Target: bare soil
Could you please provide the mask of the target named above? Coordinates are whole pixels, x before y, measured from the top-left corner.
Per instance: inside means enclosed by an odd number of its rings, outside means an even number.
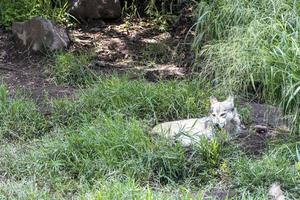
[[[96,21],[88,27],[79,27],[69,31],[72,43],[68,51],[87,51],[94,55],[93,60],[89,67],[100,74],[116,72],[120,73],[133,71],[143,75],[149,80],[154,81],[157,79],[185,78],[191,66],[192,56],[190,48],[193,33],[188,31],[193,24],[191,8],[187,7],[182,10],[183,14],[169,27],[168,31],[159,31],[157,25],[145,19],[124,22],[116,21],[110,22]],[[3,78],[3,81],[8,87],[10,94],[14,94],[17,88],[23,89],[27,93],[31,95],[31,97],[39,102],[43,100],[46,95],[50,98],[57,98],[72,95],[75,88],[68,85],[58,85],[45,72],[52,61],[50,53],[46,55],[42,53],[35,53],[25,48],[18,38],[14,37],[10,31],[6,31],[0,27],[0,74]]]
[[[48,95],[51,97],[58,97],[67,96],[73,93],[73,89],[69,86],[65,85],[57,85],[47,77],[46,77],[44,72],[44,68],[48,63],[47,56],[30,52],[9,32],[0,29],[0,74],[2,78],[3,83],[5,83],[8,88],[10,94],[14,94],[17,89],[22,89],[25,91],[36,100],[39,101],[43,100],[44,96]]]

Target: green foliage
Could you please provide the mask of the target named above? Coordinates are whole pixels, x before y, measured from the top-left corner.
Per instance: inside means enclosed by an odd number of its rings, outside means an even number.
[[[53,110],[48,119],[53,127],[50,134],[43,137],[37,137],[32,141],[0,144],[0,168],[6,177],[0,181],[0,197],[6,198],[15,197],[21,199],[33,198],[56,199],[72,199],[79,197],[93,199],[133,198],[138,196],[156,199],[164,198],[169,199],[190,199],[201,198],[204,190],[210,190],[220,181],[229,186],[237,193],[233,199],[254,199],[258,197],[264,198],[269,184],[279,181],[290,198],[297,196],[299,175],[297,168],[297,140],[291,138],[288,143],[286,139],[277,141],[263,156],[254,158],[245,155],[233,141],[228,141],[222,132],[218,133],[216,139],[210,141],[203,139],[198,144],[188,148],[184,148],[179,144],[164,138],[148,135],[151,128],[152,120],[167,121],[180,118],[195,117],[207,112],[208,89],[204,87],[197,81],[182,81],[160,82],[153,84],[140,80],[129,80],[125,78],[101,77],[100,82],[84,92],[80,92],[73,100],[56,100],[53,104]],[[26,103],[21,111],[27,116],[12,120],[16,123],[25,119],[27,130],[36,130],[36,124],[32,123],[36,118],[35,104]],[[0,92],[1,105],[8,105],[19,100],[8,100],[6,92]],[[12,121],[8,111],[3,113],[3,119],[2,124]]]
[[[250,125],[250,124],[252,121],[252,109],[250,104],[245,104],[245,105],[241,107],[238,111],[239,115],[240,115],[242,124],[246,125]]]
[[[300,173],[300,152],[298,148],[298,146],[296,146],[296,155],[297,159],[295,165],[296,170]]]
[[[174,22],[176,18],[175,14],[173,11],[173,7],[174,5],[182,3],[182,0],[149,0],[147,5],[145,9],[145,14],[146,12],[147,16],[152,17],[154,22],[158,27],[159,30],[162,31],[168,31],[169,27],[169,24],[171,24],[171,22]]]
[[[200,2],[199,17],[197,24],[197,35],[195,39],[194,46],[198,56],[205,56],[206,60],[206,64],[202,70],[202,76],[209,80],[213,80],[221,87],[225,87],[235,92],[239,91],[250,92],[254,89],[259,97],[271,103],[280,103],[287,113],[292,112],[294,115],[294,122],[298,124],[299,91],[299,53],[300,9],[300,5],[298,1],[274,0],[270,5],[270,1],[251,1],[225,0],[212,3]]]
[[[295,197],[300,195],[299,191],[300,179],[300,173],[296,171],[295,167],[293,165],[295,157],[288,147],[284,146],[275,150],[271,151],[258,160],[256,159],[241,157],[236,160],[232,163],[233,184],[237,187],[246,188],[251,191],[255,190],[262,186],[269,187],[271,184],[276,182],[281,183],[283,188],[290,191],[292,196]]]
[[[52,178],[48,179],[49,184],[55,184],[55,179],[63,175],[64,179],[81,180],[91,182],[94,180],[104,179],[109,176],[115,175],[120,176],[132,177],[140,183],[146,183],[150,180],[155,183],[162,184],[183,182],[188,179],[192,182],[200,184],[218,176],[217,170],[221,164],[222,145],[217,141],[210,143],[205,141],[187,152],[179,145],[162,138],[158,139],[150,138],[146,133],[148,129],[144,124],[133,119],[124,120],[122,116],[115,115],[113,116],[101,115],[92,122],[88,122],[81,124],[81,128],[75,129],[65,129],[60,132],[64,133],[64,139],[48,144],[38,151],[43,153],[38,154],[35,165],[40,166],[37,173],[44,173],[47,171]]]
[[[84,85],[91,84],[96,78],[95,74],[88,68],[88,64],[90,63],[90,55],[86,54],[78,54],[78,55],[74,53],[58,53],[54,54],[54,64],[51,65],[49,71],[50,71],[50,75],[55,78],[55,80],[59,83],[67,83],[70,85]]]
[[[138,11],[139,10],[138,8],[138,4],[137,6],[136,0],[134,0],[130,3],[127,1],[124,2],[124,5],[122,11],[123,17],[127,19],[127,20],[131,20],[140,15]]]
[[[151,189],[151,186],[143,187],[139,186],[135,181],[130,179],[125,179],[127,180],[121,181],[115,180],[107,181],[101,185],[99,189],[95,193],[88,196],[89,199],[97,200],[108,199],[128,199],[145,200],[143,199],[152,200],[157,199],[157,200],[161,199],[172,200],[183,200],[202,199],[203,195],[199,192],[194,194],[187,189],[182,187],[178,188],[160,188],[155,190]]]
[[[7,140],[18,139],[23,140],[43,135],[47,128],[46,122],[44,118],[41,113],[37,109],[35,103],[25,98],[20,97],[16,99],[10,99],[7,94],[7,89],[2,85],[0,88],[0,121],[1,125],[0,132],[0,136],[1,140]]]
[[[207,113],[208,107],[208,94],[201,82],[197,80],[191,81],[186,81],[176,82],[178,81],[161,82],[154,84],[141,80],[130,80],[126,77],[116,78],[117,77],[108,78],[102,77],[94,87],[79,94],[75,100],[59,100],[55,101],[53,106],[55,111],[55,116],[62,122],[74,123],[83,115],[93,118],[102,112],[113,115],[115,113],[120,113],[127,117],[132,117],[140,119],[162,121],[180,119],[191,117],[197,117]]]
[[[36,16],[42,16],[48,19],[51,19],[57,22],[62,23],[66,22],[67,20],[66,10],[67,8],[66,0],[60,0],[56,1],[60,7],[53,8],[50,0],[17,0],[19,1],[11,0],[0,0],[0,25],[7,27],[11,26],[12,22],[17,21],[24,21]]]
[[[64,130],[67,134],[66,140],[58,144],[56,143],[45,150],[48,154],[42,159],[51,160],[53,164],[60,166],[52,172],[59,174],[63,170],[65,174],[73,178],[90,180],[105,177],[108,173],[117,174],[121,172],[125,172],[131,175],[138,173],[142,175],[145,169],[141,168],[143,164],[141,158],[142,154],[150,147],[150,140],[143,134],[142,129],[139,123],[133,120],[128,121],[124,120],[119,116],[110,117],[102,115],[92,122],[83,124],[79,131],[73,130]]]
[[[123,8],[123,15],[127,21],[127,22],[137,17],[146,16],[150,18],[154,23],[157,29],[161,31],[168,31],[170,23],[175,21],[176,17],[175,12],[172,8],[179,5],[184,1],[180,0],[151,0],[143,1],[133,0],[131,1],[125,1],[124,4],[125,4]]]
[[[49,188],[45,187],[39,188],[36,187],[36,180],[32,179],[25,179],[20,181],[12,180],[1,181],[0,184],[0,199],[11,199],[15,200],[28,199],[64,199],[62,194],[57,194],[57,195],[49,193]]]

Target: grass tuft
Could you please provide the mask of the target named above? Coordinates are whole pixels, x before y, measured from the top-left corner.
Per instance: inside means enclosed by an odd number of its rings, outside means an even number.
[[[48,131],[48,127],[47,123],[42,114],[38,111],[37,107],[34,102],[28,99],[21,96],[15,96],[18,98],[11,99],[8,95],[7,89],[3,84],[0,88],[0,122],[1,126],[0,131],[0,138],[7,141],[12,140],[25,140],[29,139],[43,135]]]
[[[287,114],[293,114],[293,122],[295,122],[295,129],[298,129],[299,122],[298,118],[299,96],[299,82],[300,48],[299,44],[300,18],[299,14],[300,10],[300,5],[298,1],[289,1],[279,0],[271,1],[250,1],[226,0],[215,3],[200,3],[199,18],[197,25],[197,35],[194,42],[194,47],[199,57],[206,57],[206,64],[202,69],[202,76],[208,80],[212,80],[220,87],[225,87],[234,92],[254,93],[261,100],[266,101],[272,104],[280,104]]]
[[[96,76],[88,66],[89,63],[90,65],[90,55],[81,53],[82,54],[68,53],[63,53],[62,52],[54,54],[54,64],[50,65],[48,70],[50,74],[58,83],[66,83],[70,85],[77,86],[82,86],[87,85],[92,83],[96,80]]]
[[[84,116],[88,120],[96,117],[98,114],[103,112],[113,116],[116,113],[120,113],[125,117],[132,117],[153,122],[179,119],[202,116],[206,114],[208,109],[208,94],[204,90],[204,86],[198,81],[185,81],[179,82],[173,81],[154,84],[141,80],[130,80],[126,77],[116,78],[108,78],[102,77],[100,81],[96,84],[92,88],[80,93],[75,99],[75,103],[71,100],[60,100],[53,102],[55,113],[54,117],[61,122],[74,123],[79,122],[76,120],[82,120],[81,116]]]

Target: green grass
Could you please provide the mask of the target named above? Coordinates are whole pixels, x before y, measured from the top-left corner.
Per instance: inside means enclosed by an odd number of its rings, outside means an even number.
[[[93,193],[86,195],[89,199],[99,200],[104,199],[135,199],[139,200],[148,199],[168,199],[166,200],[176,199],[189,200],[197,198],[198,199],[202,199],[202,192],[193,193],[187,189],[182,186],[176,188],[168,187],[162,188],[158,188],[154,191],[149,185],[144,187],[139,186],[134,180],[130,179],[126,179],[123,181],[119,181],[115,180],[107,181],[101,184],[99,188]]]
[[[199,2],[199,14],[194,49],[197,53],[197,59],[204,58],[205,64],[199,79],[178,81],[160,81],[154,84],[141,79],[135,80],[115,75],[97,77],[86,67],[90,61],[90,54],[58,53],[53,55],[54,61],[51,66],[47,66],[47,71],[58,84],[66,84],[83,88],[78,90],[74,96],[68,99],[45,100],[51,108],[50,116],[43,116],[38,110],[39,106],[29,98],[20,93],[10,97],[5,86],[0,86],[0,199],[195,199],[201,199],[219,185],[232,192],[235,200],[267,199],[268,186],[278,181],[288,199],[300,199],[299,136],[293,135],[277,135],[268,139],[261,155],[250,155],[240,147],[241,143],[234,141],[226,141],[222,135],[211,141],[204,140],[191,148],[184,148],[172,141],[149,134],[152,127],[159,122],[205,116],[208,112],[210,95],[222,97],[232,92],[245,96],[256,95],[262,100],[283,105],[287,112],[297,110],[299,102],[298,96],[299,34],[299,2],[290,0],[258,1],[240,1],[236,0],[208,1]],[[31,2],[13,4],[5,3],[5,11],[0,14],[2,25],[9,25],[12,20],[22,20],[30,17],[32,13],[42,12],[37,3],[33,9]],[[151,46],[144,52],[146,58],[158,62],[164,59],[163,52],[168,51],[158,46]],[[249,123],[251,111],[248,105],[239,109],[243,123]],[[29,5],[19,10],[20,14],[14,17],[8,13],[14,13],[22,5]],[[251,88],[263,84],[263,88],[255,87],[254,95]],[[297,113],[293,116],[298,119]]]
[[[1,145],[0,162],[1,175],[0,186],[0,197],[18,199],[68,199],[72,198],[91,199],[135,198],[140,199],[202,199],[203,192],[211,190],[217,183],[221,182],[236,194],[233,199],[254,199],[258,197],[265,198],[267,189],[271,183],[279,181],[287,195],[292,198],[298,197],[300,172],[297,168],[298,161],[296,147],[299,142],[290,136],[290,140],[283,138],[270,143],[262,156],[254,157],[244,153],[234,142],[223,142],[222,137],[212,142],[204,141],[188,150],[166,139],[150,136],[149,132],[155,121],[170,120],[189,117],[200,116],[207,112],[208,89],[204,87],[197,81],[179,81],[161,82],[154,84],[139,80],[134,81],[127,78],[102,77],[100,81],[84,91],[79,92],[73,100],[63,99],[52,102],[53,110],[47,121],[53,128],[44,136],[35,137],[30,141],[6,142],[2,141]],[[26,126],[34,130],[39,124],[27,122]],[[24,114],[33,116],[37,112],[33,109]],[[0,109],[0,114],[5,116],[7,112]],[[33,104],[26,107],[35,108]]]
[[[37,0],[20,0],[16,1],[12,0],[0,0],[1,7],[0,8],[0,25],[7,27],[11,26],[12,23],[16,21],[24,21],[36,16],[42,16],[48,19],[52,19],[56,22],[63,23],[67,22],[67,15],[65,11],[67,9],[65,0],[61,0],[57,1],[58,5],[63,5],[60,7],[52,8],[50,0],[43,0],[45,1]]]
[[[203,0],[199,5],[199,15],[197,25],[197,35],[195,38],[194,47],[200,59],[205,58],[206,62],[202,70],[202,76],[209,80],[213,80],[218,86],[227,88],[235,92],[253,93],[258,96],[262,100],[274,104],[280,104],[287,114],[293,114],[293,122],[295,122],[295,129],[298,129],[298,113],[297,109],[299,106],[299,72],[300,56],[299,52],[300,10],[300,6],[299,1],[286,1],[282,0],[266,1],[250,1],[224,0],[217,3],[205,3]],[[203,61],[199,60],[197,61],[203,64]]]
[[[93,87],[78,93],[74,100],[61,99],[53,102],[53,106],[55,113],[55,118],[59,119],[60,122],[69,122],[73,123],[82,120],[81,116],[86,116],[86,118],[95,117],[100,113],[104,112],[110,115],[114,115],[116,113],[120,113],[125,117],[133,117],[148,121],[159,121],[181,119],[188,117],[194,117],[203,116],[208,111],[208,93],[204,92],[205,88],[199,81],[184,81],[180,82],[174,81],[166,82],[162,82],[155,84],[150,83],[143,80],[135,80],[129,81],[128,77],[118,78],[110,78],[102,77]]]
[[[51,56],[51,57],[54,61],[55,62],[49,65],[51,66],[47,66],[47,70],[46,70],[55,81],[59,84],[66,84],[74,86],[83,86],[88,85],[92,83],[96,80],[96,76],[90,68],[89,70],[88,64],[89,66],[91,60],[91,56],[87,53],[69,53],[59,52]]]
[[[48,132],[48,125],[45,118],[43,116],[38,110],[34,102],[27,98],[24,98],[21,94],[17,95],[13,99],[8,96],[7,92],[7,88],[2,85],[0,88],[0,123],[1,121],[0,137],[2,141],[17,140],[25,140],[29,139],[43,135]]]

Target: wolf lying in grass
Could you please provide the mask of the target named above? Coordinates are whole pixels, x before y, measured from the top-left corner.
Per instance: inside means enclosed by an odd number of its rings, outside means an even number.
[[[241,129],[241,125],[238,113],[234,105],[234,98],[230,95],[225,101],[219,102],[215,97],[211,97],[210,100],[211,107],[210,108],[210,113],[209,117],[197,118],[167,122],[159,124],[152,129],[151,133],[156,134],[173,139],[180,142],[184,146],[189,146],[194,143],[200,140],[201,137],[205,137],[211,140],[214,136],[215,130],[216,128],[225,130],[228,134],[235,134],[239,133]]]

